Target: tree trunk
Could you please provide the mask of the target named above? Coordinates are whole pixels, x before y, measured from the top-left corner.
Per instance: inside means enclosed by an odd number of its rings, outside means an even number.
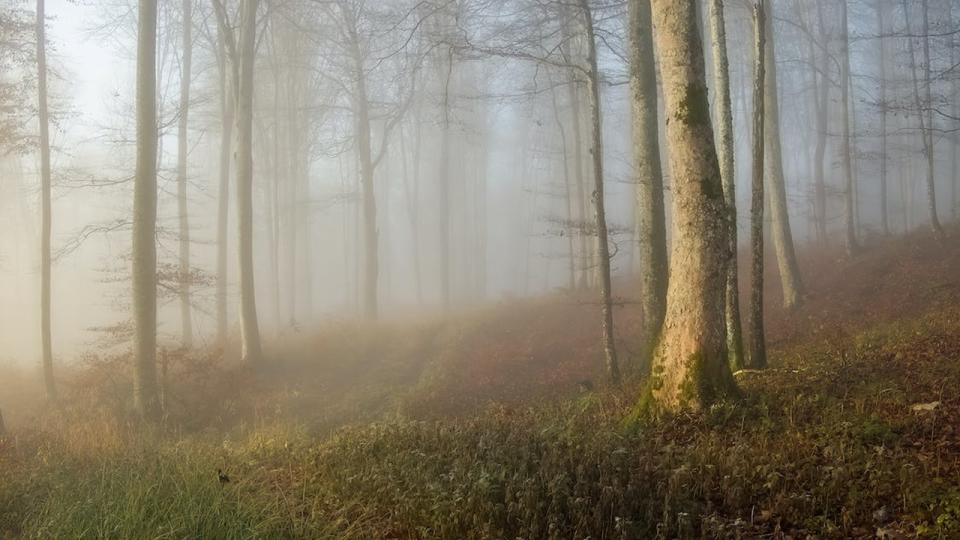
[[[588,0],[579,0],[585,26],[588,53],[587,57],[592,129],[592,146],[591,150],[594,178],[594,190],[593,195],[595,224],[598,239],[596,256],[598,264],[602,325],[602,343],[604,348],[607,371],[613,383],[617,385],[620,381],[620,373],[615,346],[611,294],[610,256],[608,242],[608,234],[604,204],[603,145],[602,134],[602,113],[597,55],[594,31],[593,17]]]
[[[667,277],[667,257],[663,184],[657,121],[658,112],[656,70],[654,55],[650,3],[646,0],[631,0],[628,5],[630,65],[630,76],[634,173],[637,186],[637,201],[636,210],[639,215],[639,255],[643,320],[641,328],[641,360],[644,365],[649,365],[651,355],[662,326],[666,307]]]
[[[140,0],[138,14],[137,74],[136,104],[137,120],[136,125],[137,151],[134,187],[132,250],[132,288],[135,330],[135,363],[134,398],[136,409],[143,418],[153,421],[159,419],[160,412],[158,396],[156,365],[156,330],[157,314],[156,291],[156,246],[155,241],[157,205],[157,138],[156,81],[157,0]]]
[[[696,0],[652,0],[656,41],[667,111],[667,136],[672,176],[673,212],[673,237],[665,322],[653,360],[651,379],[648,384],[649,400],[640,403],[655,412],[702,409],[716,399],[738,394],[727,360],[723,296],[728,248],[726,232],[727,214],[720,171],[715,150],[708,102],[702,42],[697,28]]]
[[[767,363],[763,319],[763,293],[764,247],[763,230],[764,196],[764,144],[763,129],[765,112],[764,107],[764,78],[765,62],[763,61],[766,23],[763,3],[755,3],[754,8],[754,19],[755,39],[754,43],[755,65],[754,99],[753,116],[754,133],[752,157],[751,240],[751,292],[750,315],[750,367],[757,369],[766,367]]]
[[[777,259],[783,293],[783,303],[785,308],[792,309],[798,306],[802,300],[803,288],[795,253],[788,211],[780,135],[778,86],[776,68],[776,56],[772,28],[773,12],[770,6],[770,0],[763,0],[764,6],[766,28],[765,33],[772,38],[765,40],[765,92],[764,136],[767,140],[765,146],[765,170],[768,183],[772,233]]]
[[[888,201],[887,189],[888,175],[887,152],[887,116],[888,112],[887,95],[886,50],[884,15],[885,4],[879,2],[876,7],[879,39],[880,97],[880,191],[880,206],[881,229],[883,236],[890,235],[888,216]]]
[[[919,123],[924,153],[927,163],[927,173],[926,178],[928,202],[928,207],[932,229],[939,239],[943,237],[943,231],[937,215],[935,191],[934,150],[933,143],[932,116],[924,115],[924,106],[930,107],[931,103],[930,87],[929,52],[929,38],[925,36],[928,31],[928,17],[927,0],[922,1],[923,30],[924,34],[923,51],[925,68],[926,104],[922,103],[915,58],[915,50],[913,39],[909,34],[911,30],[909,7],[906,0],[902,0],[901,4],[904,12],[908,46],[908,53],[910,60],[913,86],[914,102]]]
[[[440,216],[439,223],[441,278],[441,300],[444,311],[449,311],[451,302],[450,295],[450,217],[449,213],[450,191],[450,89],[453,71],[453,49],[448,47],[446,54],[445,74],[443,84],[441,110],[441,139],[439,171],[438,179],[439,185],[439,207]]]
[[[573,222],[574,218],[573,203],[573,197],[571,183],[568,145],[566,129],[561,116],[555,88],[551,88],[551,95],[554,118],[560,137],[564,188],[563,193],[566,205],[566,224],[562,231],[566,236],[569,260],[568,265],[568,287],[571,292],[576,289],[576,257],[574,241],[574,231]]]
[[[39,141],[41,164],[41,333],[43,377],[48,400],[55,401],[57,396],[54,377],[51,329],[51,229],[52,225],[51,204],[51,166],[47,88],[46,46],[45,33],[45,0],[37,0],[36,27],[37,40]]]
[[[190,94],[192,52],[192,16],[193,0],[182,0],[182,54],[178,127],[177,192],[177,203],[179,222],[179,295],[181,318],[181,330],[182,346],[186,349],[191,348],[193,343],[193,332],[191,312],[191,282],[190,239],[187,188],[188,118]]]
[[[848,74],[850,70],[849,63],[849,49],[846,0],[840,2],[841,10],[841,72],[840,82],[841,92],[842,126],[842,159],[845,181],[845,189],[844,193],[846,209],[845,216],[845,234],[847,255],[853,256],[859,249],[857,240],[854,215],[852,157],[850,126]]]
[[[819,60],[820,70],[818,77],[819,82],[818,91],[816,122],[817,135],[814,158],[815,177],[814,186],[816,232],[818,240],[821,244],[826,243],[828,238],[827,229],[827,201],[824,163],[826,152],[828,133],[828,122],[830,82],[828,76],[830,55],[829,55],[827,34],[823,17],[822,3],[818,0],[816,6],[820,34],[823,42]]]
[[[407,207],[407,212],[411,230],[412,254],[416,295],[418,307],[423,305],[422,271],[421,264],[419,208],[419,194],[422,136],[420,107],[418,106],[414,119],[415,124],[413,153],[412,154],[412,179],[406,175],[407,168],[404,164],[404,184]],[[400,151],[406,160],[406,149],[404,145]],[[400,144],[405,145],[405,138],[401,132]]]
[[[252,154],[255,46],[258,0],[242,0],[238,43],[239,75],[237,87],[237,142],[236,153],[237,185],[237,205],[239,232],[238,246],[241,307],[240,312],[242,340],[242,357],[245,362],[256,365],[262,363],[262,353],[258,318],[256,305],[253,252],[253,158]]]
[[[932,230],[939,240],[943,240],[944,233],[938,217],[936,198],[934,163],[935,151],[933,111],[931,70],[930,66],[931,62],[930,47],[929,0],[921,0],[923,31],[924,90],[925,94],[926,122],[925,134],[927,166],[927,200]]]
[[[230,80],[229,57],[224,47],[222,31],[218,25],[218,62],[220,81],[221,135],[219,152],[217,230],[217,242],[216,263],[217,267],[216,286],[216,309],[217,343],[225,347],[228,333],[227,290],[228,270],[228,227],[230,168],[234,121],[234,100]]]
[[[726,42],[726,33],[722,0],[711,0],[709,4],[715,80],[717,94],[716,101],[719,139],[717,149],[725,202],[727,206],[729,253],[725,290],[725,312],[727,345],[730,365],[736,368],[743,368],[744,358],[738,288],[738,247],[733,130],[733,117],[730,92],[729,69]]]

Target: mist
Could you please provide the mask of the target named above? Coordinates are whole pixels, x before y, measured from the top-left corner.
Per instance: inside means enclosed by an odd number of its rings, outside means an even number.
[[[261,484],[269,471],[256,441],[321,453],[342,466],[314,470],[324,494],[302,495],[319,520],[291,518],[276,530],[248,516],[226,526],[252,537],[644,537],[663,529],[678,537],[725,537],[690,487],[679,491],[692,502],[651,502],[628,487],[690,463],[713,443],[757,447],[767,432],[726,433],[726,422],[768,411],[814,447],[826,426],[857,422],[826,413],[842,402],[901,437],[927,412],[952,408],[956,400],[899,376],[940,346],[953,352],[952,317],[960,301],[956,218],[960,202],[958,2],[951,0],[36,0],[7,0],[0,8],[0,396],[0,466],[7,440],[23,440],[20,460],[60,441],[72,455],[117,456],[194,444],[199,467],[218,470],[219,490],[244,475]],[[509,468],[531,459],[513,437],[539,437],[552,446],[552,425],[563,425],[618,483],[612,513],[558,512],[486,492],[447,530],[436,516],[392,513],[404,501],[382,499],[338,475],[355,467],[383,467],[380,457],[348,454],[349,442],[382,441],[435,460],[477,438],[501,441]],[[902,530],[957,533],[917,501],[847,501],[852,517],[824,508],[788,508],[768,485],[762,521],[742,523],[746,501],[727,499],[716,512],[745,538],[777,531],[848,536],[913,520]],[[70,536],[88,526],[80,515],[55,522],[23,510],[0,534]],[[679,463],[655,462],[653,472],[614,463],[622,447],[637,464],[656,451],[649,442],[687,445]],[[818,373],[809,387],[822,410],[806,419],[775,395],[806,395],[798,377]],[[608,504],[572,466],[557,473],[592,495],[558,495],[556,500]],[[884,383],[896,389],[868,407],[829,381],[846,381],[854,394]],[[316,502],[335,492],[371,513],[345,514]],[[696,441],[672,430],[685,415],[706,423]],[[163,525],[118,524],[123,537],[154,537]],[[466,477],[491,464],[483,452],[463,459]],[[417,479],[382,485],[412,485],[414,506],[430,499]],[[783,477],[790,461],[786,448],[768,467]],[[937,364],[922,369],[951,381],[960,373]],[[761,497],[756,481],[725,487]],[[299,456],[278,458],[291,472],[302,466]],[[95,520],[118,519],[102,504]],[[429,435],[431,422],[455,435]],[[76,470],[76,485],[87,485],[88,471]],[[878,450],[903,444],[870,439]],[[920,474],[920,482],[957,471]],[[915,318],[927,326],[901,333]]]

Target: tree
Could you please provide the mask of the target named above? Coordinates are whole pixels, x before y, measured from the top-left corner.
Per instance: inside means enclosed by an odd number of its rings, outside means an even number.
[[[880,206],[881,228],[883,235],[886,236],[890,234],[888,219],[887,188],[888,173],[887,152],[888,143],[887,126],[888,115],[886,61],[886,48],[887,44],[884,38],[885,29],[884,16],[885,6],[884,2],[878,2],[876,6],[879,43],[879,61],[880,117],[880,165],[880,193],[879,198]]]
[[[253,109],[258,0],[241,0],[239,18],[238,32],[235,33],[222,0],[214,0],[218,24],[226,44],[231,74],[231,90],[235,111],[236,146],[234,150],[237,186],[236,195],[238,230],[238,264],[240,287],[241,354],[245,362],[256,365],[262,363],[262,349],[256,303],[253,258]]]
[[[135,335],[135,368],[134,388],[135,406],[142,417],[149,420],[157,420],[160,414],[156,367],[157,274],[157,260],[155,239],[157,210],[157,146],[156,79],[157,1],[153,0],[139,0],[138,29],[136,99],[136,135],[137,143],[134,188],[132,251],[132,274]]]
[[[783,305],[789,309],[795,308],[801,301],[803,293],[803,286],[796,258],[789,218],[782,154],[779,113],[779,104],[775,49],[772,28],[772,16],[766,16],[766,34],[772,38],[765,40],[765,92],[764,136],[767,140],[765,163],[769,194],[772,233],[777,259],[783,293]],[[764,12],[773,15],[769,0],[764,0]]]
[[[738,394],[728,364],[722,291],[726,279],[727,241],[727,211],[710,118],[702,44],[697,26],[696,0],[652,0],[656,41],[666,102],[667,131],[673,198],[673,237],[665,322],[653,359],[652,374],[647,389],[648,399],[641,403],[653,412],[668,412],[702,408],[717,399]]]
[[[179,113],[178,122],[177,195],[177,202],[179,222],[179,297],[180,303],[182,344],[184,348],[192,348],[193,336],[191,313],[191,295],[190,238],[187,189],[188,115],[189,111],[192,55],[192,18],[193,0],[183,0],[181,28],[182,36],[182,46]]]
[[[235,118],[234,111],[234,97],[232,89],[230,60],[222,27],[218,26],[216,46],[220,100],[221,131],[218,166],[218,188],[216,272],[216,308],[217,342],[222,346],[226,345],[228,329],[227,312],[228,227],[230,170],[231,151]]]
[[[741,322],[740,317],[738,281],[738,252],[733,130],[733,117],[730,92],[729,70],[726,41],[726,33],[722,0],[710,0],[709,7],[715,80],[717,93],[716,102],[719,138],[717,149],[725,201],[727,208],[727,220],[729,249],[725,290],[725,312],[727,345],[730,364],[735,367],[742,367],[744,362]]]
[[[52,223],[51,208],[51,163],[49,133],[45,23],[45,0],[37,0],[36,15],[38,90],[39,145],[41,161],[41,331],[43,376],[48,399],[55,402],[57,396],[54,376],[51,331],[51,227]]]
[[[254,74],[258,0],[242,0],[241,4],[239,34],[237,40],[237,69],[238,81],[236,85],[237,123],[236,169],[237,181],[237,207],[239,227],[239,265],[241,304],[240,314],[242,339],[242,358],[249,363],[258,365],[262,360],[259,325],[256,306],[253,258],[253,156],[252,152],[253,122]]]
[[[849,61],[849,35],[846,0],[842,0],[840,4],[841,8],[841,74],[840,79],[842,119],[842,146],[841,150],[845,182],[844,199],[846,208],[845,217],[845,233],[847,254],[851,256],[855,254],[859,248],[856,235],[853,180],[850,118],[849,103],[849,86],[847,82],[850,70]]]
[[[643,323],[641,329],[641,341],[644,347],[643,362],[647,363],[661,329],[666,308],[667,266],[666,230],[662,173],[657,122],[657,87],[650,3],[646,0],[632,0],[628,3],[631,96],[633,157],[639,219],[639,253]]]
[[[922,49],[924,69],[924,98],[921,98],[920,83],[918,79],[914,42],[911,35],[910,10],[906,0],[902,0],[901,4],[904,12],[905,24],[905,33],[907,34],[908,54],[910,61],[914,100],[927,167],[926,175],[927,201],[931,227],[935,235],[940,239],[944,239],[944,233],[937,214],[935,186],[935,162],[932,114],[931,79],[929,40],[930,29],[929,27],[928,0],[921,0],[922,25],[923,23],[922,38],[923,45]]]
[[[615,385],[620,382],[620,373],[615,345],[612,308],[610,258],[604,196],[603,147],[601,101],[599,86],[599,76],[593,14],[588,0],[580,0],[581,13],[583,17],[586,34],[587,54],[587,73],[590,95],[592,134],[592,145],[591,150],[594,178],[594,190],[593,195],[595,224],[598,236],[597,249],[600,284],[602,341],[604,348],[607,371]]]
[[[763,368],[767,365],[764,327],[763,322],[763,272],[764,268],[763,253],[764,248],[763,231],[764,196],[764,140],[763,131],[765,111],[764,86],[765,72],[764,49],[766,22],[762,2],[756,2],[753,14],[755,35],[754,44],[755,66],[754,64],[753,113],[754,136],[752,155],[751,241],[751,290],[750,313],[750,368]]]

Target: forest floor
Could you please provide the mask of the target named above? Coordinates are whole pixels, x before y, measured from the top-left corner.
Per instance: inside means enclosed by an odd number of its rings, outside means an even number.
[[[41,412],[5,407],[12,432],[0,441],[0,537],[71,538],[868,538],[960,538],[960,246],[954,229],[945,245],[922,233],[875,243],[852,260],[830,250],[800,256],[808,291],[804,306],[790,313],[780,310],[776,270],[767,275],[770,369],[737,373],[743,400],[718,404],[706,412],[636,425],[624,424],[642,383],[635,375],[621,389],[604,385],[595,300],[561,292],[539,299],[506,301],[444,320],[428,316],[367,326],[335,321],[313,333],[286,336],[269,350],[270,367],[257,373],[219,361],[216,354],[167,355],[166,401],[168,416],[163,428],[145,429],[130,418],[126,357],[97,354],[62,377],[62,407]],[[625,297],[617,311],[619,346],[628,371],[635,371],[637,307]],[[0,385],[0,396],[23,392],[26,384],[12,374]],[[233,480],[221,486],[216,470],[223,469]],[[579,385],[590,379],[596,390],[583,392]]]

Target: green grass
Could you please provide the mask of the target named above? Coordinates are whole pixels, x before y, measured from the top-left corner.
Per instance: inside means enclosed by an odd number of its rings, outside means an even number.
[[[880,324],[840,340],[812,340],[775,353],[771,370],[742,374],[743,401],[719,403],[703,414],[670,418],[624,428],[640,383],[570,399],[490,406],[474,414],[429,421],[394,414],[372,423],[357,423],[323,436],[290,424],[268,423],[256,428],[180,435],[152,434],[100,420],[84,423],[73,416],[71,429],[24,432],[0,448],[0,538],[478,538],[730,538],[785,534],[798,538],[872,538],[878,527],[924,538],[960,538],[960,403],[955,390],[960,384],[960,318],[956,309],[942,308],[916,320]],[[910,405],[935,401],[942,404],[930,413],[913,412]],[[235,482],[220,487],[216,469],[225,469]]]

